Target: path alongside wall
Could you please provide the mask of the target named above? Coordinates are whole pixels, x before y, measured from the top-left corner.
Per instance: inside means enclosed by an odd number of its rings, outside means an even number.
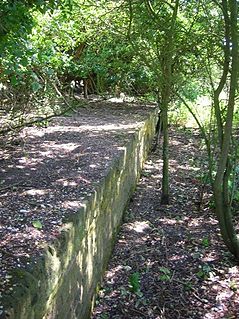
[[[81,207],[76,214],[72,214],[63,225],[60,237],[47,247],[44,254],[36,260],[35,265],[31,271],[16,270],[15,275],[19,283],[12,295],[5,299],[5,305],[8,305],[6,318],[17,319],[71,319],[75,318],[80,319],[89,318],[92,300],[98,283],[109,259],[112,248],[125,208],[134,189],[144,161],[153,139],[156,119],[156,109],[151,108],[144,120],[130,135],[125,145],[120,147],[119,155],[111,163],[107,174],[88,199],[83,201]]]

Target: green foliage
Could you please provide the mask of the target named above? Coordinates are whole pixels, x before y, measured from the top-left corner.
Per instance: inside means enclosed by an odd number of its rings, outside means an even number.
[[[140,274],[138,272],[134,272],[136,273],[131,274],[129,278],[129,286],[132,292],[137,293],[135,294],[140,293]]]
[[[229,282],[229,286],[230,288],[233,292],[237,292],[238,288],[238,283],[235,281],[233,280]]]
[[[161,273],[159,277],[160,279],[161,280],[166,282],[171,280],[172,276],[171,270],[168,268],[164,267],[160,267],[160,271]]]
[[[239,183],[239,167],[237,164],[237,160],[238,154],[233,155],[236,157],[234,161],[234,166],[230,175],[230,179],[228,181],[228,188],[230,193],[231,203],[235,202],[238,203],[239,203],[239,191],[238,187]]]
[[[198,272],[196,273],[197,277],[203,280],[205,280],[209,278],[211,274],[212,276],[213,274],[213,270],[211,266],[207,264],[202,264],[204,265],[200,266]]]
[[[0,81],[14,92],[15,101],[20,99],[16,91],[24,92],[25,99],[22,103],[26,105],[33,95],[53,95],[51,83],[59,79],[62,90],[72,79],[93,77],[94,84],[97,92],[114,92],[115,85],[128,94],[145,95],[147,100],[155,99],[162,79],[162,71],[159,63],[163,53],[161,49],[165,40],[164,35],[170,26],[171,9],[166,2],[152,2],[151,6],[157,17],[153,17],[144,2],[132,2],[133,10],[131,25],[129,26],[129,15],[128,6],[114,1],[96,1],[51,0],[45,1],[41,0],[21,1],[2,1],[0,5],[0,32],[1,36],[0,45],[1,52],[0,59]],[[189,100],[194,103],[200,95],[206,94],[208,86],[202,71],[202,66],[198,62],[197,55],[210,47],[204,34],[204,29],[208,30],[208,15],[214,17],[215,26],[220,34],[220,24],[215,18],[215,9],[213,5],[207,4],[207,14],[202,10],[197,12],[198,16],[196,21],[192,16],[192,11],[198,8],[196,0],[191,2],[180,2],[180,11],[174,36],[176,45],[173,66],[173,80],[175,88]],[[185,125],[188,120],[188,112],[178,103],[171,114],[171,120],[180,125]],[[214,49],[213,57],[218,56],[218,51]],[[189,74],[191,81],[185,81]],[[191,33],[187,33],[187,29],[191,29]]]
[[[201,241],[202,245],[206,248],[209,247],[210,243],[210,241],[208,237],[203,237]]]
[[[193,290],[193,284],[190,282],[185,282],[184,284],[184,288],[186,291],[190,291]]]
[[[169,111],[169,122],[176,126],[183,127],[184,127],[188,126],[190,114],[189,113],[186,109],[186,108],[181,105],[176,106],[178,107],[173,108],[175,109]]]
[[[38,220],[36,220],[32,222],[33,227],[40,230],[40,229],[44,228],[43,227],[42,223]]]

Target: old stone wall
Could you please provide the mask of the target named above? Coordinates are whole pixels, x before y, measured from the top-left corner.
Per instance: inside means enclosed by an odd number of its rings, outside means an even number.
[[[93,300],[97,285],[100,281],[110,256],[112,247],[128,201],[134,189],[142,167],[154,135],[156,116],[156,110],[152,109],[149,113],[148,118],[134,132],[125,146],[121,147],[120,155],[112,163],[107,175],[94,192],[91,197],[84,201],[77,214],[73,215],[64,226],[60,238],[47,248],[43,256],[37,261],[31,272],[16,271],[20,284],[13,296],[8,311],[8,318],[21,319],[48,319],[52,318],[57,319],[89,318]]]

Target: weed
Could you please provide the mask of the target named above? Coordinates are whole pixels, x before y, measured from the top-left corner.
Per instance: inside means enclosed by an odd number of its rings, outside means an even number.
[[[147,300],[144,298],[140,298],[136,300],[135,307],[137,308],[141,305],[145,305],[143,306],[147,305]]]
[[[120,293],[122,297],[124,297],[128,295],[129,294],[131,293],[128,291],[123,287],[120,288]]]
[[[49,125],[49,121],[43,118],[38,118],[36,124],[35,122],[35,126],[41,128],[45,128]]]
[[[135,293],[135,294],[140,293],[140,274],[138,272],[134,272],[136,273],[131,274],[129,278],[129,286],[131,291]]]
[[[205,280],[209,278],[212,273],[213,275],[212,271],[212,267],[211,269],[210,265],[206,264],[202,265],[204,266],[199,266],[199,269],[197,273],[196,272],[197,277],[203,280]]]
[[[193,288],[193,286],[191,282],[185,282],[184,285],[183,284],[185,290],[187,291],[191,291]]]
[[[43,227],[42,223],[38,220],[36,220],[32,222],[32,226],[37,229],[42,229]]]
[[[236,281],[232,280],[231,282],[230,280],[229,286],[232,291],[235,292],[238,290],[238,286]]]
[[[213,200],[210,200],[209,205],[208,205],[210,209],[215,209],[215,204]]]
[[[152,173],[147,171],[143,171],[141,175],[143,177],[149,177],[153,174]]]
[[[160,269],[161,275],[159,276],[160,280],[164,281],[167,282],[165,281],[170,281],[172,276],[170,269],[169,269],[165,267],[160,267]]]
[[[204,237],[201,242],[202,244],[205,248],[209,247],[210,243],[209,239],[207,238],[209,237]]]

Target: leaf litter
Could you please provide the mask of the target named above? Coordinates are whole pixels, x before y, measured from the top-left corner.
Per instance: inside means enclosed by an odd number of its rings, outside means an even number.
[[[26,127],[21,134],[11,139],[4,136],[0,138],[0,170],[1,174],[0,183],[0,317],[3,312],[3,297],[11,295],[14,287],[18,284],[12,281],[12,270],[31,269],[37,262],[38,258],[42,256],[45,247],[58,237],[64,224],[70,217],[78,212],[84,200],[91,196],[97,186],[107,175],[111,167],[111,163],[122,153],[122,147],[128,142],[130,137],[145,120],[156,105],[147,106],[140,104],[112,103],[105,101],[85,101],[86,107],[80,108],[72,115],[68,117],[57,117],[46,127]]]
[[[155,153],[151,153],[146,163],[136,190],[127,209],[108,268],[103,279],[91,319],[125,319],[129,318],[176,319],[184,318],[193,319],[239,319],[239,266],[228,252],[221,239],[217,222],[211,203],[211,193],[209,185],[202,185],[206,171],[204,152],[200,145],[200,137],[197,130],[187,132],[171,128],[170,135],[170,206],[160,206],[161,178],[162,164],[160,146]]]

